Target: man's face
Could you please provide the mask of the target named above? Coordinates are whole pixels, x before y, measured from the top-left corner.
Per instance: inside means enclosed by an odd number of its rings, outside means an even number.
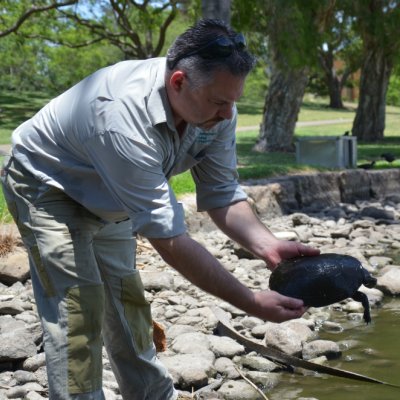
[[[177,115],[186,122],[194,125],[206,130],[210,129],[218,123],[226,119],[231,119],[233,114],[233,108],[234,104],[242,95],[245,79],[244,77],[238,77],[233,75],[226,71],[219,71],[214,73],[213,79],[207,84],[203,86],[192,89],[186,77],[182,83],[175,109]]]

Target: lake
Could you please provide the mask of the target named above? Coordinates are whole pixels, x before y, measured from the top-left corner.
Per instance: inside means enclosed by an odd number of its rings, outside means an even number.
[[[333,311],[331,320],[342,324],[344,331],[336,333],[320,332],[319,338],[335,341],[343,346],[343,353],[340,359],[328,361],[327,365],[351,371],[394,384],[400,384],[400,299],[386,297],[382,305],[371,310],[372,324],[367,325],[362,321],[351,321],[347,319],[346,313]],[[389,386],[357,381],[309,372],[304,372],[307,375],[284,373],[280,384],[266,395],[271,400],[290,400],[304,398],[323,400],[400,400],[400,388],[394,388]]]

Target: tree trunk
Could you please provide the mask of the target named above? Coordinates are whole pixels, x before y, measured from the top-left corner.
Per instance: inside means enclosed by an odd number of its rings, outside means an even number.
[[[340,109],[344,108],[343,105],[341,94],[342,90],[341,80],[337,76],[335,71],[332,71],[328,78],[328,91],[330,100],[329,107],[335,109]]]
[[[328,51],[324,51],[320,53],[320,63],[323,69],[325,76],[325,81],[327,85],[330,102],[329,107],[336,109],[343,109],[343,104],[341,94],[343,85],[343,81],[338,77],[336,69],[334,65],[334,56],[332,50],[328,48]]]
[[[202,0],[202,16],[205,18],[210,18],[219,19],[229,24],[231,19],[231,0]]]
[[[261,152],[294,152],[293,137],[296,123],[306,86],[308,82],[308,76],[306,69],[288,70],[282,70],[275,68],[272,75],[265,103],[263,117],[263,121],[261,126],[259,139],[253,150]]]
[[[357,110],[355,119],[353,123],[352,134],[359,140],[370,142],[381,140],[384,137],[385,119],[386,95],[390,76],[392,68],[392,64],[389,58],[385,54],[384,49],[375,47],[366,52],[361,72],[359,104]]]

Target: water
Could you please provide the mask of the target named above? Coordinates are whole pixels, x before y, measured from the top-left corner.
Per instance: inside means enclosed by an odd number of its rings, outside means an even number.
[[[390,383],[400,385],[400,299],[385,299],[385,301],[382,307],[373,309],[371,314],[373,321],[371,325],[367,326],[361,321],[348,321],[344,315],[338,314],[335,320],[343,325],[345,330],[339,333],[332,333],[320,332],[320,338],[350,344],[343,352],[341,359],[329,361],[328,365],[361,374]],[[306,375],[284,373],[279,385],[266,395],[271,400],[291,400],[303,397],[314,398],[320,400],[400,400],[400,388],[394,388],[389,386],[351,380],[346,378],[339,378],[331,376],[306,372]]]

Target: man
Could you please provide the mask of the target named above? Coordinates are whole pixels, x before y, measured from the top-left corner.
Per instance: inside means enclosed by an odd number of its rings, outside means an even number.
[[[3,179],[5,196],[30,256],[32,282],[43,329],[49,385],[50,399],[103,399],[101,375],[101,354],[103,340],[124,400],[167,400],[176,398],[176,392],[166,370],[157,359],[152,339],[151,314],[135,264],[135,235],[146,236],[164,260],[197,286],[259,318],[274,321],[282,321],[301,316],[305,310],[302,301],[285,297],[271,291],[252,292],[231,275],[213,256],[186,233],[183,211],[167,182],[171,176],[190,168],[197,186],[198,210],[205,210],[226,234],[264,260],[271,269],[284,258],[318,254],[316,250],[297,243],[277,240],[255,216],[237,182],[235,147],[236,102],[242,93],[245,77],[254,65],[254,59],[245,48],[244,38],[219,21],[203,20],[178,37],[165,58],[122,62],[96,72],[52,101],[13,133],[13,155],[6,164]]]

